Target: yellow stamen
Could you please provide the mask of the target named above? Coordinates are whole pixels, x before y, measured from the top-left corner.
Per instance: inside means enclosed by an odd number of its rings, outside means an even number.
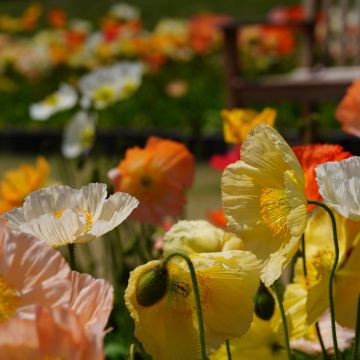
[[[289,215],[291,208],[287,200],[284,190],[280,189],[270,188],[264,188],[260,197],[260,209],[262,216],[262,218],[267,227],[276,235],[285,235],[289,232],[287,225],[287,216]]]
[[[44,103],[49,106],[53,106],[57,105],[57,104],[59,100],[58,96],[54,94],[48,96],[44,99]]]
[[[85,128],[82,132],[80,138],[80,142],[82,146],[91,146],[92,142],[93,142],[94,134],[94,129],[89,127],[90,128]]]
[[[19,300],[17,293],[14,287],[8,284],[2,276],[0,276],[0,323],[8,319],[9,319],[15,315]]]
[[[56,210],[58,211],[54,211],[53,215],[55,216],[53,217],[60,218],[61,218],[63,214],[63,210]]]
[[[85,219],[85,226],[84,233],[90,231],[93,225],[93,217],[91,213],[86,209],[78,208],[76,210],[84,215]]]
[[[95,90],[93,97],[96,103],[97,102],[109,103],[113,101],[115,97],[115,91],[113,87],[108,85],[104,85]]]

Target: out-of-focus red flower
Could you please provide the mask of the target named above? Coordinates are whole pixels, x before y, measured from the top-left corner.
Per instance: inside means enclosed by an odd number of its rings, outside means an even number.
[[[294,32],[290,29],[286,27],[274,26],[269,25],[265,25],[261,27],[261,40],[266,49],[275,51],[281,55],[287,55],[291,53],[294,49],[295,45],[295,41]]]
[[[43,9],[41,5],[37,4],[31,4],[25,11],[20,19],[21,27],[24,30],[32,30],[37,26],[39,17],[40,17],[43,11]]]
[[[283,22],[297,21],[301,21],[305,19],[305,13],[304,9],[302,5],[291,5],[293,6],[281,7],[277,7],[273,9],[269,12],[268,17],[271,21],[276,22],[282,23]]]
[[[340,161],[351,156],[349,152],[343,150],[343,147],[339,145],[329,144],[313,144],[309,145],[295,146],[293,149],[304,171],[305,177],[305,193],[308,200],[322,200],[316,180],[315,167],[323,163],[331,161]],[[314,206],[309,204],[308,211],[312,210]]]
[[[84,32],[78,31],[67,31],[65,34],[65,40],[70,49],[76,49],[76,48],[84,43],[86,38],[86,34]]]
[[[339,104],[336,111],[335,115],[337,119],[342,125],[342,130],[350,134],[360,137],[360,79],[357,79],[347,90],[346,94]]]
[[[110,172],[109,176],[114,185],[115,191],[119,191],[126,192],[134,196],[140,201],[140,205],[132,214],[133,217],[143,223],[162,224],[163,219],[167,216],[179,216],[185,203],[184,191],[192,185],[194,174],[195,161],[193,156],[183,144],[174,141],[151,137],[144,148],[134,147],[126,151],[125,158],[119,163],[118,167]]]
[[[66,13],[62,10],[57,8],[54,8],[49,11],[47,15],[47,20],[49,24],[53,27],[58,28],[62,28],[66,25],[67,19]]]
[[[218,154],[214,155],[211,157],[209,162],[210,166],[216,170],[223,171],[229,164],[233,163],[238,160],[240,160],[240,148],[241,146],[242,145],[238,144],[233,147],[225,154],[222,155]]]
[[[208,219],[212,224],[221,228],[226,229],[227,225],[227,223],[224,212],[223,208],[219,208],[219,209],[207,211],[207,215],[206,213]]]
[[[230,17],[225,15],[219,14],[208,14],[204,14],[198,15],[191,18],[188,25],[189,27],[189,38],[190,44],[192,48],[195,52],[201,53],[205,53],[211,50],[212,47],[219,41],[220,37],[220,31],[217,27],[229,21]]]

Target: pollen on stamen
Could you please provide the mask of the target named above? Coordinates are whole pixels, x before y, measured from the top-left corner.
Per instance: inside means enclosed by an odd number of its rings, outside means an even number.
[[[270,188],[265,188],[262,192],[260,198],[260,208],[262,219],[268,228],[276,235],[285,235],[289,231],[287,225],[287,216],[289,215],[291,208],[287,200],[284,190],[280,189]]]

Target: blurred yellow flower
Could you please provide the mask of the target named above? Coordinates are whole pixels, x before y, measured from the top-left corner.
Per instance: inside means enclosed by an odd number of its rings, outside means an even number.
[[[178,359],[197,360],[200,352],[199,346],[197,321],[194,298],[190,275],[185,261],[174,259],[168,262],[165,269],[160,267],[162,262],[155,260],[137,268],[131,273],[128,287],[125,293],[126,304],[135,322],[135,335],[142,343],[146,351],[158,360],[174,360]],[[240,337],[249,329],[253,316],[254,303],[253,299],[259,284],[259,263],[255,256],[249,252],[234,250],[219,253],[203,254],[191,256],[195,269],[200,291],[200,296],[203,313],[206,345],[208,351],[215,349],[228,337]],[[147,297],[142,296],[144,288],[147,288]]]
[[[281,331],[281,326],[279,332],[275,332],[272,327],[270,321],[264,321],[254,315],[254,320],[249,331],[244,336],[239,339],[234,339],[230,341],[230,347],[233,359],[250,360],[260,359],[263,360],[286,360],[288,357],[285,348],[284,337]],[[226,360],[228,359],[226,347],[223,345],[220,350],[210,356],[210,360]]]
[[[261,278],[265,285],[269,286],[280,277],[283,269],[289,262],[298,249],[300,237],[305,230],[307,219],[307,202],[304,191],[304,173],[294,153],[279,133],[269,126],[262,124],[253,129],[241,149],[241,160],[229,165],[224,171],[222,178],[222,190],[223,206],[229,229],[240,237],[244,243],[244,249],[254,252],[257,257],[264,261],[264,267],[261,274]]]
[[[232,233],[226,232],[204,220],[181,220],[172,226],[170,230],[165,233],[164,237],[163,248],[164,252],[179,251],[186,253],[196,253],[219,252],[226,250],[241,250],[243,246],[242,240]]]
[[[307,274],[306,281],[303,277],[302,268],[302,264],[298,263],[296,267],[296,273],[295,280],[297,283],[304,284],[308,292],[306,305],[307,319],[307,323],[311,324],[319,319],[320,317],[329,307],[328,290],[330,271],[333,264],[334,254],[332,242],[332,227],[331,222],[324,209],[319,209],[309,220],[305,234],[306,248]],[[340,215],[335,213],[338,230],[338,237],[340,252],[340,257],[334,280],[334,291],[335,313],[337,323],[345,327],[354,328],[356,319],[358,294],[360,293],[360,246],[359,242],[360,236],[360,223],[345,218]]]
[[[0,214],[22,205],[25,198],[28,194],[45,186],[47,181],[50,169],[47,160],[43,157],[38,157],[35,166],[32,166],[28,164],[22,164],[19,168],[6,171],[0,183]]]
[[[223,124],[224,138],[226,142],[231,143],[242,143],[246,138],[252,129],[258,125],[264,123],[270,126],[273,126],[275,121],[276,115],[276,110],[270,108],[266,108],[260,113],[250,109],[244,109],[222,110],[221,114],[223,119]]]

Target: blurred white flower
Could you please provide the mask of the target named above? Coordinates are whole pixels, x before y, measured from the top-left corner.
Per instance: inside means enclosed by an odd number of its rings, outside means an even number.
[[[354,156],[338,162],[328,162],[320,165],[315,168],[317,182],[319,186],[319,191],[324,200],[324,202],[333,208],[341,215],[352,220],[360,221],[360,157]]]
[[[8,219],[9,229],[15,233],[25,233],[30,234],[44,241],[53,247],[57,247],[74,243],[84,243],[99,237],[110,231],[124,221],[138,205],[138,200],[126,193],[118,192],[107,198],[106,184],[92,183],[79,189],[74,189],[67,186],[54,186],[38,190],[26,197],[23,207],[18,208],[6,213],[2,217]]]
[[[30,108],[30,115],[32,119],[42,121],[46,120],[54,114],[60,111],[66,110],[72,108],[76,104],[78,96],[75,90],[72,86],[65,84],[61,84],[59,90],[52,94],[48,96],[42,101],[31,105]]]
[[[62,151],[63,155],[67,158],[75,158],[80,155],[88,151],[92,148],[95,139],[96,119],[96,115],[85,111],[78,111],[70,121],[67,125],[64,131],[63,138],[62,147]]]
[[[88,108],[92,106],[96,109],[102,109],[115,102],[126,98],[132,95],[138,88],[140,86],[143,72],[143,65],[139,62],[132,62],[124,61],[111,66],[98,69],[82,77],[79,82],[79,88],[82,94],[81,105],[84,108]]]
[[[117,3],[119,4],[115,4],[110,8],[109,12],[109,15],[120,20],[130,21],[131,20],[135,20],[140,18],[140,12],[139,8],[133,6],[125,3]]]

